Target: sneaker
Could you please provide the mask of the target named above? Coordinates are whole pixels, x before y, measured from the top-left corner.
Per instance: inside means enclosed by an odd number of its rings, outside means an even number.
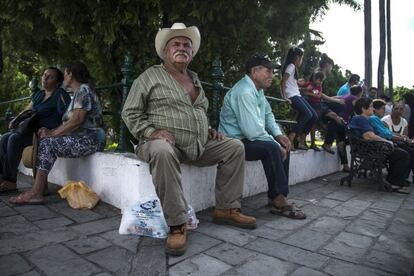
[[[213,215],[213,223],[230,225],[241,228],[249,229],[253,229],[257,228],[256,219],[256,218],[242,214],[238,208],[231,208],[229,209],[215,209]]]
[[[182,224],[184,225],[172,226],[170,228],[170,232],[168,235],[166,242],[166,249],[165,249],[167,254],[175,256],[179,256],[183,255],[186,251],[187,240],[186,225],[187,224]]]

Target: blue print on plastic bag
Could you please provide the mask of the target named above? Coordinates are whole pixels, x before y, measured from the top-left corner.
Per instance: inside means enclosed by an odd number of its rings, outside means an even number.
[[[142,200],[125,209],[124,210],[119,231],[120,234],[128,234],[148,236],[158,238],[165,238],[167,235],[168,227],[165,221],[162,209],[158,198],[152,198],[150,199]]]
[[[150,210],[155,208],[157,203],[157,200],[152,200],[154,201],[148,201],[141,204],[140,207],[145,210]]]

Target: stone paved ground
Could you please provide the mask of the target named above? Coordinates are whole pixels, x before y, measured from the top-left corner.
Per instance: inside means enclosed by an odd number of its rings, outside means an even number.
[[[345,275],[409,275],[414,263],[414,192],[410,195],[378,192],[373,184],[366,180],[358,181],[358,185],[351,188],[338,186],[338,180],[343,174],[335,174],[291,187],[291,198],[307,212],[308,219],[300,221],[287,219],[270,214],[266,205],[266,195],[262,194],[243,200],[243,211],[257,217],[259,226],[256,230],[245,230],[211,224],[211,209],[198,213],[201,222],[197,230],[190,232],[187,254],[180,257],[165,257],[163,240],[118,235],[117,231],[121,216],[119,210],[102,202],[92,210],[73,210],[56,195],[56,186],[45,206],[12,206],[7,202],[8,196],[0,195],[0,275],[166,275],[290,275],[294,276]],[[27,189],[27,179],[20,177],[20,186]]]

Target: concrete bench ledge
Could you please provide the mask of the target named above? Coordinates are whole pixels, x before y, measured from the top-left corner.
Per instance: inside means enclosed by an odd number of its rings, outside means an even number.
[[[96,153],[85,158],[71,159],[58,158],[49,176],[49,181],[62,186],[69,180],[84,180],[99,196],[101,200],[121,209],[135,202],[141,197],[156,195],[148,164],[140,160],[133,153]],[[291,185],[336,172],[341,168],[337,156],[321,152],[316,152],[312,150],[306,151],[296,151],[291,153],[289,183]],[[190,204],[197,211],[213,206],[215,202],[214,195],[214,187],[216,171],[216,166],[201,168],[182,164],[182,183],[185,196]],[[267,191],[267,184],[264,172],[260,161],[246,162],[244,190],[243,197],[250,196]],[[32,175],[32,171],[20,164],[19,169],[23,174]]]

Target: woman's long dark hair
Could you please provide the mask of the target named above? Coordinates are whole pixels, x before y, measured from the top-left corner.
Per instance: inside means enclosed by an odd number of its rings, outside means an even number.
[[[303,56],[304,51],[301,48],[297,47],[291,47],[288,51],[284,64],[282,70],[282,77],[288,65],[294,63],[296,57],[300,57]],[[298,75],[296,65],[295,68],[295,73],[294,77],[297,81],[298,78]]]

